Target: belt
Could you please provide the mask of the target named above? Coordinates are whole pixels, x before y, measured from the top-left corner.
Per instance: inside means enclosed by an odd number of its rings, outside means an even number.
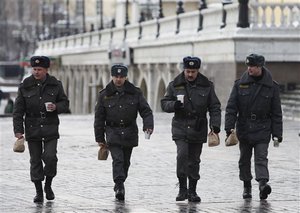
[[[43,119],[51,117],[56,117],[56,114],[44,112],[40,112],[39,114],[35,113],[26,113],[26,117],[35,118],[41,118]]]
[[[268,114],[259,114],[251,113],[250,115],[246,116],[248,119],[253,120],[261,120],[265,119],[270,118],[270,115]]]
[[[108,122],[107,120],[106,125],[106,126],[113,127],[117,127],[124,128],[132,125],[134,123],[132,122],[124,122],[126,123],[122,122],[119,123],[115,122]]]

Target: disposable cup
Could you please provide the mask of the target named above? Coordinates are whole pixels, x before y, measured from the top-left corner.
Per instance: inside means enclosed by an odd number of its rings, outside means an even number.
[[[184,103],[184,95],[177,95],[177,100],[178,100],[182,103]]]
[[[150,139],[150,134],[151,136],[150,132],[145,131],[144,134],[145,132],[145,139]]]
[[[48,106],[53,103],[51,102],[47,102],[45,103],[46,111],[51,112],[52,110],[48,108]]]

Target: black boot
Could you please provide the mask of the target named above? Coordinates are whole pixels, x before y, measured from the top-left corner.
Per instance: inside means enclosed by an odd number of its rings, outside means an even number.
[[[44,189],[44,190],[46,194],[46,199],[49,200],[54,200],[55,196],[53,191],[51,187],[53,177],[48,177],[47,175],[45,184]]]
[[[265,180],[260,180],[259,183],[259,187],[260,193],[259,195],[261,200],[267,199],[268,196],[271,192],[271,186],[267,184],[267,181]]]
[[[251,181],[244,181],[244,188],[243,195],[243,199],[252,198],[252,190]]]
[[[43,194],[42,183],[41,181],[36,181],[34,182],[36,190],[36,195],[33,200],[34,203],[42,203],[44,200]]]
[[[191,179],[189,179],[189,183],[188,196],[188,201],[193,202],[200,202],[201,200],[201,199],[197,194],[196,192],[197,180]]]
[[[116,183],[114,187],[115,195],[116,199],[122,201],[125,199],[125,192],[124,183],[122,182],[118,182],[120,183]]]
[[[176,198],[176,201],[185,201],[183,200],[187,199],[187,178],[179,178],[179,192]]]

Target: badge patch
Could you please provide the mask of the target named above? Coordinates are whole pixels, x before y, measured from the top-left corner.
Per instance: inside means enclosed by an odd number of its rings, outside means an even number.
[[[38,64],[40,62],[37,58],[37,60],[35,60],[35,63]]]
[[[239,85],[240,88],[249,88],[249,85],[241,85],[243,84]]]
[[[190,66],[193,66],[194,64],[193,60],[192,62],[191,60],[189,63]]]

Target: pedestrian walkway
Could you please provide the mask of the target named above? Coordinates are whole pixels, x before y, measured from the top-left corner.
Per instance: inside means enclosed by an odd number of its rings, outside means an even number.
[[[300,138],[298,134],[300,128],[299,121],[284,120],[284,141],[277,149],[270,143],[269,156],[270,184],[272,188],[272,193],[266,201],[259,201],[258,184],[253,180],[253,200],[243,200],[241,195],[243,187],[238,177],[238,161],[239,155],[238,146],[230,147],[225,147],[224,142],[225,136],[223,131],[220,136],[222,144],[217,147],[209,147],[204,144],[200,168],[201,178],[197,187],[198,194],[203,198],[200,204],[184,202],[176,202],[175,198],[178,192],[176,173],[176,146],[171,139],[170,126],[172,114],[162,113],[155,113],[155,130],[150,140],[145,140],[141,127],[141,119],[138,119],[140,132],[140,140],[139,147],[133,149],[132,162],[129,172],[129,176],[125,184],[126,190],[125,202],[117,202],[114,197],[111,169],[112,162],[110,155],[107,161],[97,161],[98,145],[94,142],[93,123],[93,115],[62,115],[60,129],[61,136],[58,146],[58,173],[53,182],[53,187],[56,197],[54,201],[45,201],[43,205],[34,204],[32,200],[35,193],[34,185],[30,182],[29,167],[29,155],[27,146],[24,153],[13,153],[12,148],[14,139],[12,129],[12,118],[0,118],[0,213],[21,213],[44,212],[50,213],[74,212],[78,213],[87,212],[124,212],[128,213],[169,212],[178,212],[182,213],[191,212],[219,213],[242,212],[272,212],[280,213],[284,212],[293,213],[299,212],[300,192],[299,187],[300,183],[299,174],[300,170],[299,163]]]

